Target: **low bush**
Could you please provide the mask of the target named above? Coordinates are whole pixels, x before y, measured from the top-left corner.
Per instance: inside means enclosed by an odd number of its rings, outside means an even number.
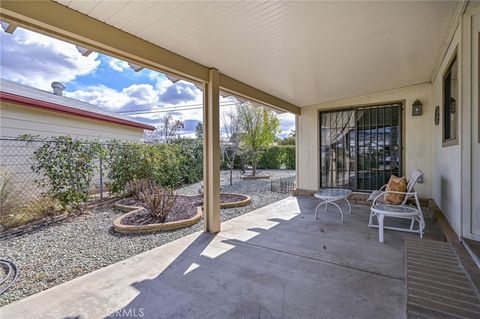
[[[263,169],[278,169],[282,168],[283,161],[283,150],[281,147],[277,146],[272,146],[268,148],[261,152],[258,163],[258,168]]]
[[[260,169],[295,169],[295,145],[274,145],[262,151],[259,157],[257,167]],[[251,166],[251,160],[246,157],[246,154],[239,152],[234,161],[234,169],[242,169],[246,166]],[[221,164],[221,169],[228,169],[228,163],[223,154],[222,153]]]
[[[282,169],[280,168],[289,169],[295,169],[295,145],[276,145],[270,147],[262,152],[259,159],[258,167],[264,169]]]
[[[135,179],[128,182],[127,183],[125,188],[125,192],[127,196],[132,196],[135,200],[140,201],[143,199],[142,196],[143,193],[154,186],[153,182],[143,179]]]
[[[197,139],[190,139],[180,138],[174,140],[172,144],[177,145],[177,150],[179,157],[180,172],[182,177],[182,184],[188,184],[195,183],[203,179],[203,144],[201,140]]]
[[[110,191],[117,193],[121,193],[125,191],[127,183],[136,179],[141,179],[149,181],[161,187],[172,188],[176,188],[184,184],[198,182],[202,177],[203,168],[202,163],[202,147],[200,142],[184,140],[169,144],[138,144],[123,142],[114,142],[109,146],[108,159],[108,168],[109,185]]]
[[[144,189],[140,192],[140,196],[145,205],[148,209],[153,217],[157,219],[162,223],[166,221],[166,219],[172,210],[173,206],[176,201],[178,196],[174,190],[166,188],[158,187],[148,187]]]

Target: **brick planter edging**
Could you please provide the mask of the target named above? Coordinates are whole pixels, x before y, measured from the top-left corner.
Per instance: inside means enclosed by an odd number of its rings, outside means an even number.
[[[243,180],[253,180],[266,179],[270,179],[270,176],[268,175],[258,175],[254,176],[250,175],[242,175],[239,177]]]
[[[113,223],[114,231],[125,234],[138,233],[149,233],[163,231],[169,231],[192,226],[200,221],[203,216],[203,206],[196,207],[197,212],[194,216],[188,219],[164,223],[159,223],[143,225],[125,225],[121,223],[123,219],[136,213],[145,208],[142,207],[131,206],[115,203],[114,207],[127,213],[116,218]],[[229,208],[246,206],[252,202],[250,196],[241,194],[228,193],[228,194],[235,195],[245,196],[245,199],[236,202],[222,203],[220,204],[220,208]]]
[[[246,198],[240,201],[234,202],[220,203],[220,208],[224,209],[225,208],[229,208],[242,207],[250,204],[251,202],[251,197],[247,195],[235,193],[221,193],[221,195],[234,195],[243,196]]]

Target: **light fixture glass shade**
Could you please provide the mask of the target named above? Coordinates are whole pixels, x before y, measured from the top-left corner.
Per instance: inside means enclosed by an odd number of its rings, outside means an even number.
[[[417,99],[417,101],[416,99],[412,105],[412,116],[418,116],[422,115],[423,111],[423,105],[421,101]]]

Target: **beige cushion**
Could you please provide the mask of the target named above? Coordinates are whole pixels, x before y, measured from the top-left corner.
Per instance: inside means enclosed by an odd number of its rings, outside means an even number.
[[[386,192],[390,191],[405,192],[407,191],[407,181],[405,177],[400,177],[402,178],[396,177],[398,176],[391,175],[390,179],[386,187]],[[390,193],[386,193],[384,197],[385,202],[391,204],[397,205],[402,203],[406,195],[402,194]]]

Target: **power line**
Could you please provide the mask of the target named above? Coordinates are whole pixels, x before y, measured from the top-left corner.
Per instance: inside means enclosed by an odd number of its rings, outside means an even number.
[[[153,114],[157,113],[178,112],[199,109],[203,109],[203,104],[197,104],[197,105],[177,107],[159,109],[155,110],[150,109],[138,110],[134,110],[121,112],[117,112],[117,113],[127,115],[134,115]],[[234,103],[224,103],[226,104],[221,104],[220,107],[230,106],[234,106],[236,104]]]
[[[147,111],[152,111],[152,109],[150,108],[148,109],[140,109],[136,110],[124,111],[116,112],[119,113],[124,114],[131,113]],[[196,107],[200,106],[203,107],[203,103],[199,103],[195,104],[188,104],[176,106],[174,106],[178,108],[187,107]]]

